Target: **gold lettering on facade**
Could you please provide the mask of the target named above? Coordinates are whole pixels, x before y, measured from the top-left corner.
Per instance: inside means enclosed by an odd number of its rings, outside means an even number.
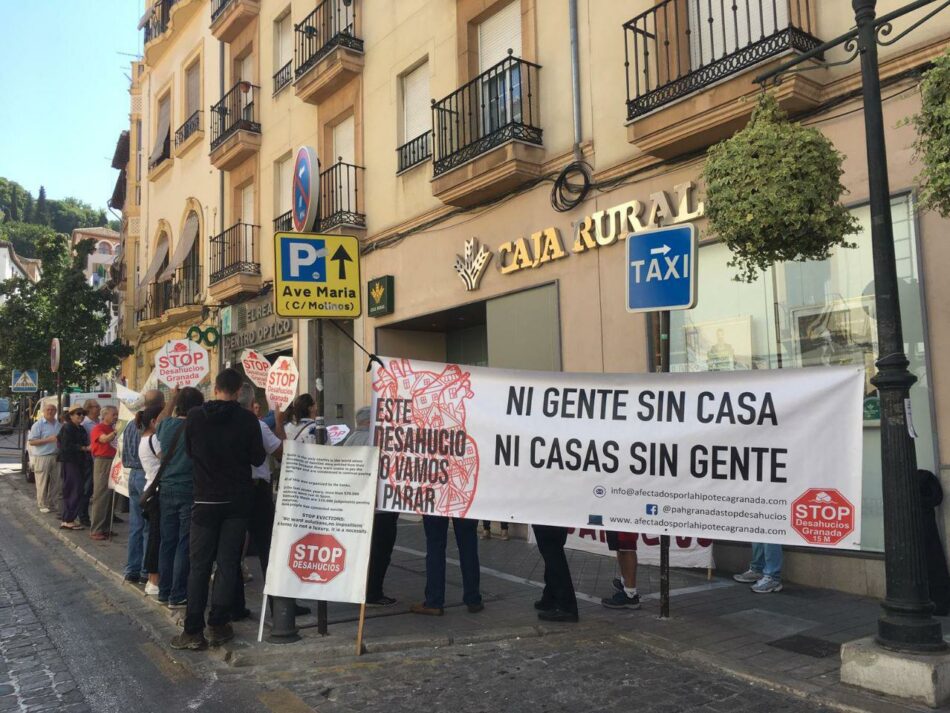
[[[595,227],[593,220],[591,216],[587,216],[574,225],[574,242],[572,250],[574,253],[578,253],[597,248],[596,240],[591,236],[591,232]]]
[[[698,200],[695,211],[690,211],[690,197],[692,192],[695,187],[691,181],[674,186],[674,191],[677,197],[677,209],[675,222],[683,222],[704,216],[704,203]]]
[[[605,247],[610,245],[616,241],[618,232],[617,227],[617,212],[613,209],[596,212],[592,216],[596,229],[595,239],[599,247]]]
[[[536,266],[564,258],[567,254],[564,249],[559,230],[555,227],[550,227],[539,233],[535,233],[532,237],[535,245],[536,262]]]
[[[650,227],[659,227],[677,222],[677,217],[674,213],[671,207],[668,195],[664,190],[651,194],[651,207],[647,222]]]

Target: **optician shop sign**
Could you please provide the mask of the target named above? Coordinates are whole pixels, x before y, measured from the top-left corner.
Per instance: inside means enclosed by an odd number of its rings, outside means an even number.
[[[704,203],[695,198],[696,185],[691,181],[674,186],[672,197],[667,191],[659,191],[651,194],[648,201],[632,200],[584,217],[573,225],[573,240],[566,245],[558,227],[546,227],[526,237],[502,243],[497,249],[497,263],[502,274],[507,275],[534,268],[578,254],[609,246],[626,238],[630,234],[691,221],[704,215]],[[466,281],[467,290],[477,289],[477,282],[473,287]]]

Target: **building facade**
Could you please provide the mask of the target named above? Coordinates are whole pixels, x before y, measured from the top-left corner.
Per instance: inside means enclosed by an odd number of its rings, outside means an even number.
[[[837,251],[826,261],[775,265],[751,285],[734,281],[728,251],[706,229],[701,180],[705,149],[745,125],[759,90],[752,77],[793,53],[805,51],[853,26],[850,4],[797,0],[708,3],[695,0],[399,0],[177,0],[164,0],[143,17],[144,59],[133,74],[130,166],[143,145],[149,167],[129,168],[129,186],[141,186],[141,201],[129,215],[127,303],[136,305],[130,341],[137,345],[137,379],[148,373],[155,348],[194,327],[218,329],[217,364],[236,363],[244,347],[296,357],[307,390],[323,387],[328,420],[347,421],[371,397],[363,353],[336,329],[324,328],[321,351],[311,322],[279,319],[273,312],[273,232],[291,229],[293,155],[307,145],[320,157],[321,230],[359,236],[363,246],[364,306],[363,317],[338,324],[372,353],[501,367],[573,371],[638,372],[653,368],[647,320],[624,310],[624,242],[628,234],[654,226],[693,221],[701,235],[698,306],[671,317],[671,370],[799,368],[823,364],[862,364],[872,374],[877,345],[859,73],[856,63],[792,75],[775,89],[779,102],[794,116],[824,132],[844,154],[848,203],[862,227],[855,249]],[[918,380],[912,391],[920,465],[950,478],[950,387],[930,357],[950,343],[950,288],[937,275],[949,256],[946,220],[915,205],[914,127],[906,121],[919,108],[918,77],[950,39],[944,11],[896,45],[880,48],[895,233],[907,354]],[[786,577],[872,595],[883,594],[883,515],[876,396],[869,382],[865,397],[863,551],[855,556],[792,548],[786,557]],[[183,306],[151,296],[188,281],[186,265],[199,272]],[[748,549],[720,542],[717,561],[740,569]],[[587,162],[590,184],[575,202],[566,183],[579,184],[578,161]],[[316,362],[322,350],[325,382],[317,384]],[[847,57],[842,49],[824,57],[831,64]],[[881,0],[882,15],[904,3]]]

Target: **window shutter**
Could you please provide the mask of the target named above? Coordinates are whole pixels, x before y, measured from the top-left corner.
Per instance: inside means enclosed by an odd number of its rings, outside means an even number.
[[[424,134],[431,128],[431,100],[429,86],[429,74],[428,63],[424,63],[413,71],[403,76],[403,108],[404,114],[403,137],[403,144]]]
[[[292,186],[293,180],[293,162],[292,157],[286,157],[280,164],[278,169],[280,178],[280,194],[278,197],[278,205],[282,214],[292,210],[293,206]]]
[[[277,34],[278,55],[277,56],[277,69],[283,68],[292,58],[293,52],[292,21],[289,13],[278,21]]]
[[[200,62],[195,62],[186,70],[186,119],[190,117],[199,110],[200,104]]]
[[[333,147],[334,153],[331,160],[327,163],[334,164],[341,158],[344,163],[355,164],[355,123],[354,118],[350,116],[333,128]]]
[[[508,49],[512,49],[514,57],[521,57],[521,7],[520,0],[516,0],[500,10],[479,25],[479,73],[484,72],[508,56]]]
[[[170,99],[166,96],[160,101],[158,109],[158,120],[156,126],[157,131],[155,143],[149,161],[153,164],[159,160],[163,153],[166,142],[169,140],[170,132]]]

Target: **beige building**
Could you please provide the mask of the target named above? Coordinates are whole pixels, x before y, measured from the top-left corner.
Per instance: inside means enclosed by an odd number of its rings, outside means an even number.
[[[569,0],[184,0],[163,1],[143,17],[144,59],[133,67],[129,193],[126,242],[128,339],[137,347],[133,383],[147,375],[155,348],[192,328],[219,330],[218,363],[235,363],[243,348],[296,356],[307,389],[317,388],[315,325],[276,318],[272,310],[273,232],[292,228],[293,159],[297,148],[311,146],[320,158],[321,226],[325,232],[356,234],[363,241],[362,277],[379,278],[395,293],[391,312],[363,292],[375,315],[340,324],[372,352],[480,365],[573,371],[642,372],[652,367],[646,319],[624,310],[624,240],[631,231],[691,220],[703,236],[698,306],[671,318],[671,369],[680,371],[805,367],[824,363],[873,364],[877,342],[858,66],[851,64],[789,76],[775,91],[787,110],[824,132],[846,156],[847,199],[863,227],[857,247],[815,263],[776,265],[751,285],[732,281],[728,251],[706,232],[700,182],[705,148],[745,125],[758,90],[751,78],[793,52],[809,49],[853,26],[850,3],[794,0],[709,3],[692,0],[577,1],[575,46]],[[947,221],[916,206],[911,117],[919,107],[919,74],[950,40],[946,10],[897,44],[881,48],[885,118],[905,339],[917,382],[912,391],[920,465],[950,478],[939,454],[950,452],[950,386],[930,356],[950,346],[950,288],[937,275],[950,256]],[[875,392],[869,383],[865,405],[863,547],[858,556],[791,548],[784,565],[787,578],[877,595],[883,594],[883,515]],[[328,420],[348,422],[371,393],[362,353],[332,328],[323,331]],[[555,178],[580,159],[590,165],[590,187],[575,206],[556,211],[551,198]],[[748,549],[721,543],[716,558],[724,566],[742,567]],[[901,6],[900,0],[881,0],[880,14]],[[833,63],[847,56],[837,49],[824,58]]]

